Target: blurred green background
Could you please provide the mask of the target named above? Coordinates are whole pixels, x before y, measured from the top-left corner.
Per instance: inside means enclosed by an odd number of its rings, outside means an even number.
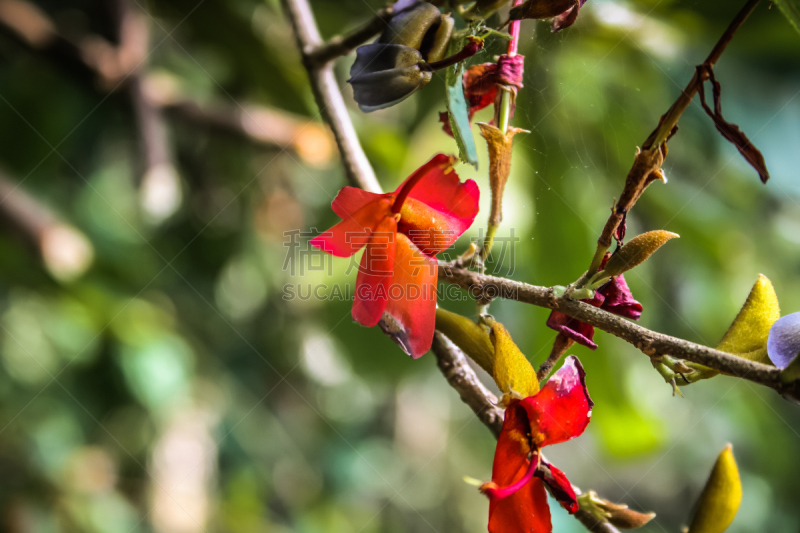
[[[36,49],[0,23],[0,214],[0,510],[4,531],[171,532],[305,532],[485,531],[488,503],[462,476],[489,479],[495,440],[443,380],[431,354],[413,362],[377,330],[360,327],[348,316],[351,303],[332,292],[335,285],[349,296],[357,274],[352,263],[307,250],[307,232],[337,222],[328,205],[345,180],[320,119],[278,0],[172,0],[147,3],[150,48],[141,82],[155,95],[179,95],[230,117],[260,118],[251,143],[214,124],[162,109],[173,168],[148,175],[130,91],[103,85],[76,60]],[[724,0],[589,0],[574,27],[554,36],[546,23],[523,22],[521,50],[528,60],[514,124],[531,132],[518,137],[501,235],[519,240],[490,266],[495,273],[540,285],[566,284],[581,275],[635,152],[741,6]],[[777,10],[763,3],[740,31],[716,68],[726,119],[739,124],[764,154],[773,177],[766,187],[694,102],[681,121],[664,167],[670,183],[652,185],[629,218],[628,235],[662,227],[682,235],[627,277],[648,328],[715,346],[761,272],[776,286],[784,314],[800,310],[800,37]],[[643,532],[677,532],[688,516],[718,452],[731,441],[741,469],[745,500],[730,532],[798,532],[800,411],[770,390],[725,376],[683,388],[684,398],[674,396],[640,351],[600,331],[596,353],[577,346],[595,407],[590,427],[581,438],[549,449],[547,456],[581,488],[659,515]],[[435,152],[456,149],[436,120],[444,108],[442,75],[397,107],[365,116],[357,111],[347,85],[343,90],[356,127],[384,188],[392,189]],[[100,0],[42,0],[37,5],[74,44],[87,34],[115,40],[113,12]],[[490,307],[535,365],[545,359],[556,333],[544,327],[547,310],[500,300]],[[313,0],[324,37],[355,27],[382,5],[376,0]],[[489,209],[485,147],[478,137],[481,172],[459,166],[461,178],[474,177],[484,193],[481,215],[456,250],[479,235]],[[462,291],[450,291],[440,305],[471,316],[475,310]],[[553,505],[555,531],[581,532],[580,524]],[[352,55],[336,62],[337,77],[345,81]],[[0,1],[0,22],[17,12]],[[502,52],[496,41],[476,61]],[[321,284],[325,290],[310,298],[308,288]]]

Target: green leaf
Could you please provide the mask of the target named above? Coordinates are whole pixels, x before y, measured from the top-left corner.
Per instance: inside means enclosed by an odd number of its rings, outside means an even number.
[[[450,125],[459,150],[460,161],[473,165],[477,170],[478,165],[477,150],[470,124],[467,104],[463,88],[463,81],[464,65],[462,61],[455,65],[448,68],[446,74],[446,102]],[[451,41],[449,55],[453,54],[462,49],[466,41],[466,32],[455,35]]]
[[[780,10],[794,28],[800,33],[800,0],[774,0],[774,4],[777,5]]]

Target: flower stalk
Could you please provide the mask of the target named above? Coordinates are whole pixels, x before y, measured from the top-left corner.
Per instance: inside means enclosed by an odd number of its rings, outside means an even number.
[[[512,107],[514,96],[510,90],[501,90],[500,101],[496,115],[496,123],[504,137],[508,132]],[[493,246],[493,242],[499,225],[493,221],[489,221],[486,234],[480,253],[480,258],[482,262],[486,260],[490,253]],[[517,56],[520,31],[520,20],[510,21],[509,32],[510,36],[507,52],[510,57]],[[523,0],[514,0],[513,6],[517,6],[521,4]]]

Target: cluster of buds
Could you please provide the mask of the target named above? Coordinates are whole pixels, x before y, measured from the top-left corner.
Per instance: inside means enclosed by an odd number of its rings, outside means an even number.
[[[353,88],[355,99],[362,111],[369,112],[395,105],[426,85],[430,82],[434,71],[445,68],[477,53],[483,46],[483,40],[472,39],[464,49],[449,58],[445,58],[453,31],[454,21],[451,16],[440,13],[439,9],[427,2],[415,0],[400,0],[394,6],[392,19],[376,42],[358,48],[356,60],[351,69],[349,82]]]

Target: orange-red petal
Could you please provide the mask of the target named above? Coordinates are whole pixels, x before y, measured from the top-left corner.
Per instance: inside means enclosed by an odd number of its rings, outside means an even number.
[[[554,374],[536,395],[521,400],[520,405],[527,411],[531,435],[535,444],[541,447],[566,441],[582,434],[590,420],[593,404],[585,384],[585,372],[577,357],[569,356],[560,370]]]
[[[395,250],[397,238],[397,224],[394,216],[386,216],[375,228],[371,235],[362,258],[357,277],[354,302],[352,313],[353,319],[365,326],[370,327],[377,325],[387,305],[390,285],[393,277]]]
[[[420,357],[428,351],[432,343],[435,325],[436,291],[438,276],[438,265],[436,261],[424,254],[403,233],[398,233],[394,258],[394,274],[390,288],[386,312],[391,315],[400,331],[394,333],[393,337],[404,350],[414,358]]]
[[[378,196],[376,199],[366,204],[358,210],[343,217],[342,221],[327,231],[311,239],[310,244],[324,251],[338,257],[349,257],[365,246],[374,228],[390,213],[392,202],[390,197]]]
[[[547,495],[542,480],[535,477],[529,483],[509,497],[490,501],[488,532],[493,533],[552,533],[552,527],[549,506],[547,500]]]
[[[345,186],[339,192],[331,204],[334,212],[344,220],[372,201],[388,196],[369,192],[357,187]]]
[[[490,533],[549,533],[552,529],[546,493],[541,479],[535,477],[514,492],[502,498],[493,498],[491,492],[485,491],[490,498],[489,521],[488,529]],[[527,457],[531,450],[527,436],[528,428],[527,412],[513,399],[506,410],[503,427],[497,443],[492,473],[492,485],[499,488],[508,487],[525,478],[531,464]]]
[[[403,204],[401,212],[402,217],[398,228],[400,232],[405,233],[425,254],[434,255],[447,248],[471,226],[479,208],[479,188],[472,179],[462,183],[452,167],[452,158],[443,154],[439,154],[419,170],[426,172],[411,190]],[[398,190],[403,188],[404,183]]]

